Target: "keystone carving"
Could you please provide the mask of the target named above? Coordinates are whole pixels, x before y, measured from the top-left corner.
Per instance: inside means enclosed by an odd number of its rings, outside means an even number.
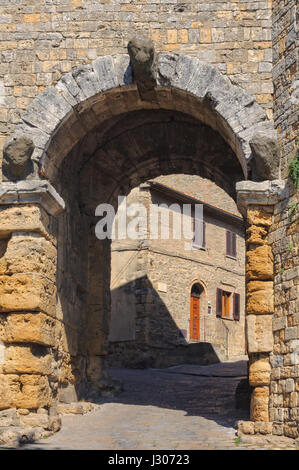
[[[140,94],[143,100],[151,101],[155,99],[154,88],[156,85],[156,74],[157,68],[156,55],[153,41],[149,38],[138,36],[136,36],[129,41],[128,46],[128,53],[129,53],[132,70],[133,79],[136,83]]]
[[[18,137],[14,137],[6,143],[3,152],[3,164],[2,162],[3,179],[7,181],[15,181],[25,179],[29,174],[33,173],[34,168],[33,163],[31,159],[32,154],[34,150],[34,144],[31,139],[25,136]]]

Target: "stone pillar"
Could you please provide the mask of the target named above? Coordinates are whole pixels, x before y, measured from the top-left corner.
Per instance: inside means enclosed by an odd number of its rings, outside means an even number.
[[[57,431],[59,424],[54,408],[57,380],[55,353],[56,281],[56,265],[57,259],[55,217],[64,209],[64,203],[51,185],[46,181],[24,181],[15,183],[1,183],[0,188],[0,364],[0,425],[28,426]]]
[[[239,422],[239,433],[250,434],[260,433],[265,434],[272,433],[272,424],[269,419],[269,405],[271,368],[270,357],[274,346],[272,324],[272,317],[274,313],[274,262],[272,249],[269,243],[269,230],[272,224],[273,212],[274,205],[284,197],[285,190],[285,182],[278,180],[273,181],[266,181],[259,183],[248,181],[237,183],[238,206],[247,221],[246,240],[246,337],[247,351],[249,358],[249,382],[252,388],[250,408],[250,422]]]
[[[95,232],[95,226],[98,221],[95,217],[90,217],[88,239],[89,243],[88,250],[88,299],[87,316],[83,335],[83,350],[86,355],[86,367],[84,380],[86,381],[85,395],[92,399],[100,395],[105,396],[112,396],[121,389],[121,383],[111,378],[109,374],[107,358],[108,352],[108,339],[110,323],[111,309],[110,277],[111,271],[111,242],[109,239],[101,240],[97,239]]]
[[[100,394],[108,395],[113,388],[113,382],[109,376],[107,362],[109,325],[110,319],[110,240],[98,240],[95,235],[95,224],[91,224],[89,236],[88,267],[88,316],[84,339],[86,346],[87,365],[86,370],[87,388],[86,392],[89,397],[97,396]],[[99,266],[99,260],[101,260],[101,266]]]

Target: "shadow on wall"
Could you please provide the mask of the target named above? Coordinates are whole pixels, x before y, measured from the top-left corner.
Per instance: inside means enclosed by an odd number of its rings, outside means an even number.
[[[168,367],[180,364],[190,364],[205,365],[221,362],[212,344],[207,342],[200,342],[188,343],[185,338],[187,332],[179,329],[163,300],[146,275],[121,285],[111,291],[111,311],[108,365],[129,368],[155,368]]]

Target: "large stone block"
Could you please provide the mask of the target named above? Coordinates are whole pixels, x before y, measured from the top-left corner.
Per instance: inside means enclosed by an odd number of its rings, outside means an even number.
[[[269,358],[260,358],[258,359],[251,359],[249,366],[249,379],[250,385],[254,387],[259,386],[270,385],[270,378],[271,368]]]
[[[42,106],[46,109],[48,114],[50,117],[54,116],[62,121],[65,117],[73,111],[72,106],[56,91],[54,87],[49,86],[43,90],[43,92],[39,94],[37,99]]]
[[[247,280],[269,280],[273,279],[274,272],[273,261],[273,256],[272,251],[270,246],[264,245],[262,246],[257,246],[255,249],[247,251],[246,276]]]
[[[35,343],[47,346],[55,346],[55,323],[53,319],[41,313],[32,314],[28,313],[26,314],[18,313],[16,314],[11,314],[0,316],[0,340],[6,343]]]
[[[74,106],[79,103],[85,99],[85,96],[75,80],[71,72],[64,74],[61,79],[56,86],[56,88],[61,95],[63,95],[66,100],[73,106]]]
[[[48,279],[37,274],[15,274],[10,276],[0,276],[0,312],[34,311],[45,312],[52,316],[55,316],[56,308],[56,289],[55,284],[48,280]]]
[[[252,281],[247,283],[247,295],[246,314],[272,314],[274,311],[274,296],[273,281]]]
[[[92,403],[81,402],[79,403],[72,403],[68,404],[62,403],[64,404],[58,404],[57,408],[57,412],[60,414],[78,414],[82,415],[91,411],[92,411],[94,407]]]
[[[47,103],[41,103],[39,99],[36,99],[31,101],[25,112],[24,117],[24,122],[29,123],[32,127],[36,127],[43,132],[50,135],[53,130],[58,126],[60,121],[58,116],[52,114],[48,112],[44,106]]]
[[[294,421],[289,423],[284,424],[284,435],[291,438],[296,439],[297,439],[299,435],[298,424],[298,423]]]
[[[247,235],[247,241],[246,239],[247,244],[263,245],[267,243],[265,239],[267,235],[268,232],[266,228],[262,226],[258,226],[252,225],[247,229],[246,233]]]
[[[253,435],[254,433],[254,422],[248,421],[239,421],[238,424],[238,435],[241,436],[243,435],[241,434],[249,435]]]
[[[273,318],[273,331],[277,331],[286,328],[287,324],[287,317],[285,316],[283,317]]]
[[[5,375],[0,373],[0,410],[4,410],[13,407],[13,399],[15,395],[19,392],[19,376],[17,375]]]
[[[247,345],[248,353],[254,353],[271,352],[273,349],[274,340],[273,342],[272,321],[272,316],[268,315],[248,315],[246,319],[247,339]]]
[[[92,62],[92,67],[98,79],[98,85],[101,91],[105,91],[112,88],[117,87],[118,83],[117,77],[115,75],[115,68],[114,70],[115,61],[117,61],[117,57],[105,56],[100,56]],[[126,66],[128,66],[128,57],[123,55],[123,61],[121,62],[122,66],[122,72],[124,71]],[[120,78],[122,78],[122,85],[123,83],[124,75]],[[119,62],[121,56],[118,56]],[[117,63],[120,65],[120,62]]]
[[[272,434],[273,427],[273,423],[272,422],[268,422],[256,421],[254,425],[254,427],[255,433],[265,435]]]
[[[14,426],[18,426],[20,423],[19,417],[16,409],[14,408],[11,409],[0,411],[0,429],[1,427]]]
[[[14,233],[7,243],[7,247],[4,256],[0,260],[0,268],[1,274],[5,274],[9,275],[19,273],[28,273],[32,272],[40,273],[55,282],[57,252],[53,244],[38,234],[34,234]]]
[[[20,424],[23,426],[38,427],[47,428],[49,425],[49,418],[48,414],[32,413],[27,414],[29,415],[21,415],[20,418]]]
[[[52,405],[53,402],[51,389],[50,388],[48,379],[46,376],[34,375],[20,375],[20,388],[18,393],[14,396],[13,401],[14,406],[18,408],[36,409],[40,407]]]
[[[268,412],[269,404],[269,391],[268,387],[256,387],[253,391],[251,397],[250,411],[250,415],[251,421],[260,421],[269,422],[269,410]]]
[[[51,390],[49,384],[48,378],[46,376],[25,374],[25,375],[8,374],[6,375],[0,374],[0,409],[2,410],[10,408],[35,409],[45,406],[49,406],[53,403]]]
[[[0,207],[0,238],[7,238],[14,232],[36,232],[41,234],[52,241],[55,239],[50,235],[51,231],[50,226],[50,218],[46,212],[41,207],[28,205],[24,206],[4,206]]]
[[[249,143],[254,157],[252,164],[255,175],[263,180],[272,180],[280,177],[280,147],[277,140],[270,135],[270,136],[265,133],[261,132],[257,132],[252,138]]]
[[[24,346],[8,345],[5,349],[4,363],[2,366],[3,372],[7,374],[32,374],[49,375],[52,371],[52,357],[44,347],[38,345]]]
[[[252,225],[262,226],[269,227],[272,225],[272,214],[269,210],[265,210],[265,208],[258,206],[250,206],[247,211],[247,219],[249,224]]]

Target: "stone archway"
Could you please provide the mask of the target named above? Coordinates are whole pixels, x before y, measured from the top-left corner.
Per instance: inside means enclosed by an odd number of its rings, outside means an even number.
[[[120,114],[143,109],[162,109],[175,110],[194,117],[218,132],[229,145],[237,157],[247,180],[252,153],[249,143],[257,133],[262,132],[269,138],[276,139],[276,133],[262,108],[254,101],[253,97],[239,87],[234,85],[214,67],[187,56],[165,53],[160,53],[157,58],[158,66],[154,92],[149,101],[143,100],[139,93],[138,87],[133,80],[129,57],[125,55],[99,57],[89,65],[77,67],[70,73],[65,74],[55,87],[48,87],[32,101],[14,132],[6,144],[23,135],[33,140],[34,148],[31,158],[35,167],[25,179],[35,179],[39,177],[51,181],[55,172],[63,159],[84,136],[98,125]],[[274,176],[280,177],[277,168]]]
[[[258,180],[265,178],[256,171],[266,160],[265,152],[251,144],[258,132],[267,141],[275,142],[275,132],[264,112],[246,92],[235,86],[215,68],[187,56],[161,53],[157,57],[157,73],[149,98],[141,93],[137,83],[133,80],[129,57],[125,55],[100,57],[89,65],[80,67],[67,74],[53,87],[46,88],[30,105],[6,145],[3,170],[5,182],[1,184],[1,233],[5,265],[2,280],[1,312],[6,313],[1,326],[6,359],[1,368],[1,409],[13,407],[35,410],[41,407],[51,412],[60,392],[60,398],[69,400],[86,393],[95,393],[112,388],[105,366],[105,340],[108,331],[107,320],[109,280],[103,274],[100,288],[95,281],[99,258],[103,272],[109,263],[109,251],[105,244],[95,243],[94,230],[95,220],[94,211],[100,197],[115,203],[116,188],[121,187],[124,192],[148,178],[169,171],[170,163],[175,171],[193,172],[198,158],[198,147],[189,150],[188,158],[184,160],[172,138],[167,144],[174,146],[166,159],[153,154],[154,135],[149,143],[151,155],[140,153],[140,143],[128,155],[124,137],[130,139],[138,121],[143,130],[147,125],[145,111],[155,110],[169,130],[174,122],[183,122],[192,137],[201,132],[210,132],[210,146],[222,140],[225,151],[225,163],[221,171],[215,173],[215,163],[207,161],[201,167],[227,190],[231,185],[233,195],[236,182],[241,207],[249,223],[248,258],[248,281],[252,281],[248,298],[252,307],[247,323],[247,335],[252,365],[265,364],[265,374],[251,380],[257,399],[252,400],[252,420],[268,422],[269,374],[269,356],[272,346],[271,316],[274,308],[269,304],[262,313],[252,306],[258,297],[273,297],[273,264],[267,237],[272,218],[270,206],[279,200],[282,186],[274,182],[256,183],[241,180],[253,177]],[[117,158],[120,164],[122,178],[115,172],[113,184],[105,187],[104,166],[97,171],[85,171],[91,161],[103,152],[101,161],[105,162],[105,147],[113,140],[118,142],[111,162],[117,169]],[[77,181],[65,183],[72,170],[82,175],[83,194],[80,200],[72,197]],[[79,326],[83,309],[87,312],[84,321],[85,336]],[[63,302],[56,303],[56,294],[63,285]],[[17,178],[11,162],[19,155]],[[279,177],[279,167],[267,175],[272,179]],[[30,140],[19,149],[20,139]],[[82,248],[86,249],[85,256],[78,256]],[[128,115],[135,122],[130,129]],[[206,147],[206,154],[212,154],[212,148]],[[45,426],[52,426],[50,422],[45,417]],[[133,155],[139,156],[139,164],[134,160]],[[74,228],[71,220],[79,220]],[[63,268],[71,263],[70,271]],[[229,176],[225,170],[225,164],[229,169]],[[79,383],[77,388],[68,385]],[[262,268],[257,260],[262,258]],[[119,127],[123,116],[125,122]]]

